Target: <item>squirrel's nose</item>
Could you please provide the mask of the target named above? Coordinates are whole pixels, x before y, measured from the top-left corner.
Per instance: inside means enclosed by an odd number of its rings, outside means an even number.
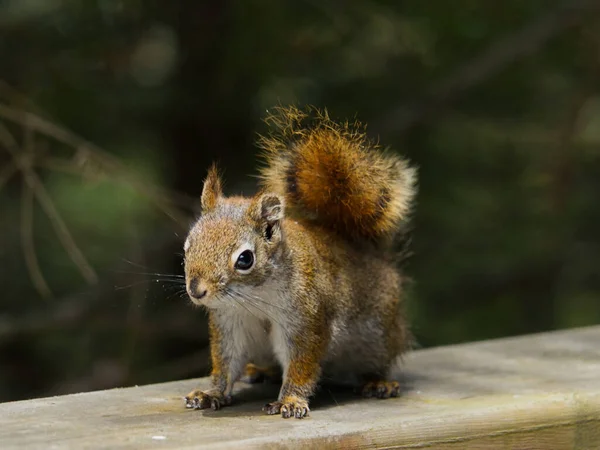
[[[201,299],[207,295],[207,289],[203,285],[196,277],[190,280],[188,287],[188,294],[195,299]]]

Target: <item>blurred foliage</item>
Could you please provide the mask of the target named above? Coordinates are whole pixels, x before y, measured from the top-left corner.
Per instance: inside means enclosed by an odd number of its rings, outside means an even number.
[[[327,108],[335,118],[359,117],[382,143],[404,154],[420,167],[420,186],[410,259],[405,269],[413,281],[407,294],[411,318],[420,345],[428,346],[600,323],[600,211],[597,194],[600,188],[600,14],[595,1],[415,1],[202,1],[144,2],[137,0],[2,0],[0,6],[0,282],[4,290],[0,300],[0,401],[205,375],[208,366],[205,312],[191,307],[181,289],[181,245],[195,209],[206,167],[215,159],[225,168],[228,192],[253,193],[257,151],[254,142],[266,109],[279,103],[313,104]]]

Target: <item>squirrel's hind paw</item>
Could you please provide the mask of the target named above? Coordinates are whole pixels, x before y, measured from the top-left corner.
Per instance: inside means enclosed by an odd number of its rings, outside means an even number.
[[[294,417],[298,419],[301,419],[307,416],[310,410],[307,401],[297,398],[286,397],[282,401],[278,401],[266,404],[263,408],[263,411],[270,415],[281,414],[282,418],[289,418]]]
[[[249,384],[254,384],[267,382],[272,383],[277,383],[281,382],[282,375],[281,370],[278,366],[265,366],[267,367],[258,366],[252,363],[248,363],[245,368],[245,375],[240,380]]]
[[[217,410],[224,406],[229,406],[232,402],[232,396],[224,396],[221,394],[207,393],[200,390],[194,390],[184,397],[184,403],[186,408],[195,409],[205,409],[212,408],[213,410]]]
[[[382,399],[393,397],[398,397],[400,393],[400,384],[396,381],[389,381],[381,380],[379,381],[371,381],[366,383],[361,387],[360,392],[362,396],[367,398],[374,397]]]

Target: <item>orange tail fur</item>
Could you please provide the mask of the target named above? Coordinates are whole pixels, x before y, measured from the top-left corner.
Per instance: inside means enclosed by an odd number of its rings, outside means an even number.
[[[337,124],[330,119],[327,112],[312,108],[304,112],[294,107],[278,108],[265,120],[271,127],[271,133],[260,138],[259,143],[263,150],[267,165],[261,172],[264,188],[283,196],[286,201],[287,208],[336,232],[349,239],[377,239],[394,234],[410,211],[415,192],[416,171],[403,159],[382,149],[368,139],[359,123],[347,123]]]

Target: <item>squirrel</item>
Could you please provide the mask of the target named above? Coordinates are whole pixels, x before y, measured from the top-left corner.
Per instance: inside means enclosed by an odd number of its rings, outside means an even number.
[[[388,378],[393,364],[410,347],[411,337],[404,310],[403,282],[394,245],[410,215],[416,188],[416,169],[405,160],[368,139],[361,123],[334,123],[327,111],[314,108],[279,107],[265,119],[271,131],[258,139],[266,165],[260,171],[261,190],[253,197],[224,197],[219,171],[213,164],[204,182],[201,198],[201,215],[192,227],[184,244],[184,262],[187,293],[193,303],[207,308],[212,366],[210,390],[194,390],[184,397],[185,407],[197,409],[218,409],[231,404],[234,385],[248,369],[256,373],[257,364],[269,367],[279,365],[282,383],[278,399],[262,407],[267,414],[279,414],[284,418],[303,418],[309,414],[309,401],[321,379],[351,379],[366,397],[388,398],[399,396],[400,384]]]

